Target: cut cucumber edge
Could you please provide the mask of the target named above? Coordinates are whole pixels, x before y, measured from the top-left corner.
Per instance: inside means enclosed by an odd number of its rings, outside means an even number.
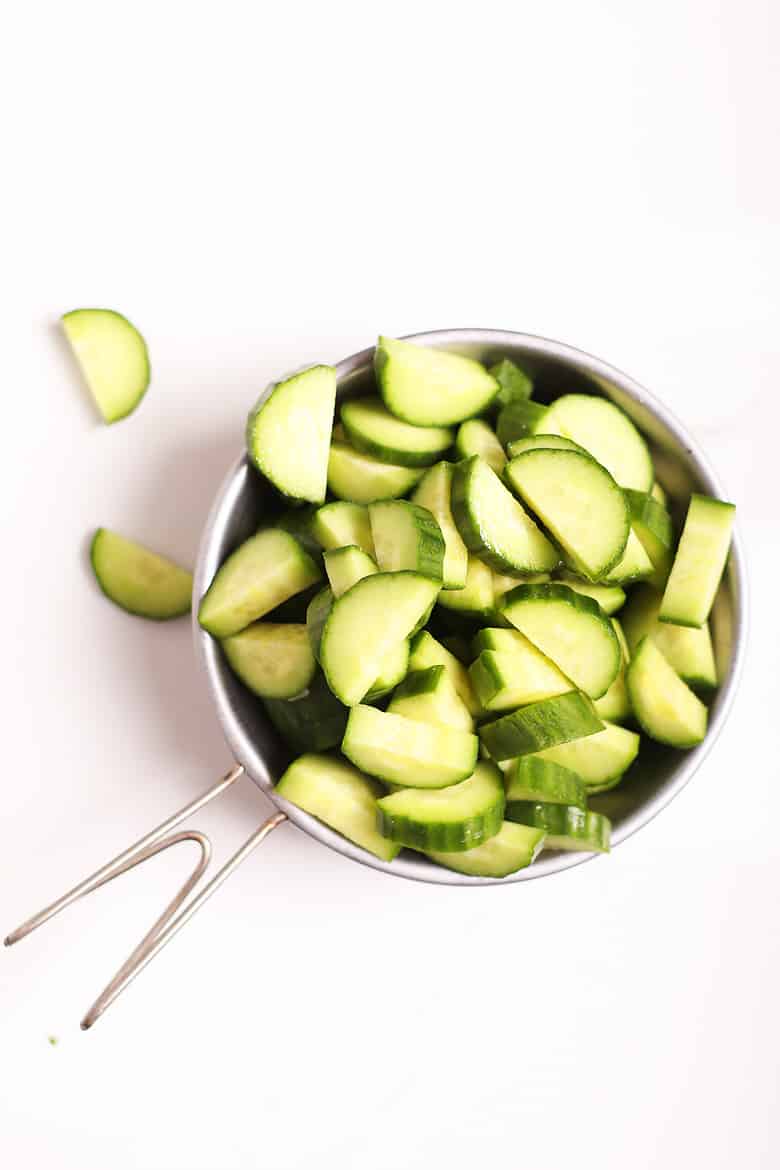
[[[125,611],[134,615],[157,621],[168,620],[188,614],[191,608],[193,578],[191,573],[171,561],[108,529],[100,528],[95,532],[90,545],[90,562],[99,587],[106,597]]]
[[[135,411],[148,389],[151,373],[147,346],[143,337],[127,318],[112,309],[77,309],[64,314],[59,320],[84,378],[104,421],[109,424],[121,421]]]

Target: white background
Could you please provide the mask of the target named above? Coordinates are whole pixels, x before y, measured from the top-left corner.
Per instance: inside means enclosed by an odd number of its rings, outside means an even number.
[[[777,680],[780,177],[778,170],[780,21],[775,0],[699,0],[352,4],[28,3],[5,17],[0,78],[4,126],[0,265],[2,306],[3,768],[0,924],[3,932],[205,786],[230,764],[194,658],[187,621],[152,627],[118,612],[97,593],[84,556],[91,528],[109,524],[191,564],[210,499],[242,440],[243,416],[273,374],[311,360],[335,361],[385,333],[480,325],[538,332],[577,344],[627,370],[664,399],[705,445],[740,511],[753,580],[753,644],[732,721],[695,781],[661,817],[610,857],[544,881],[485,891],[406,884],[352,864],[287,827],[277,832],[88,1035],[76,1022],[191,864],[175,851],[107,888],[0,958],[0,1159],[15,1170],[233,1170],[240,1167],[378,1170],[734,1167],[765,1170],[780,1163]],[[119,308],[143,329],[153,358],[153,386],[137,415],[110,429],[98,422],[55,326],[61,312],[87,304]],[[267,804],[248,784],[199,820],[227,853],[266,814]]]

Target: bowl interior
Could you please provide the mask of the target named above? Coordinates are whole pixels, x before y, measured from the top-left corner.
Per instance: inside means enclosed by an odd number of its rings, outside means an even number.
[[[563,344],[524,334],[485,330],[455,330],[413,335],[414,342],[466,354],[489,364],[503,357],[515,359],[534,374],[536,398],[546,402],[567,391],[602,394],[617,403],[635,422],[649,441],[661,485],[666,489],[675,521],[681,522],[691,490],[723,497],[723,493],[705,458],[672,414],[639,385],[606,363]],[[620,842],[652,818],[683,787],[711,747],[726,716],[736,686],[744,646],[745,594],[741,551],[736,537],[728,567],[713,609],[712,631],[721,684],[711,706],[710,729],[702,746],[683,752],[644,741],[639,757],[616,790],[591,799],[592,807],[607,814],[613,821],[613,845]],[[493,879],[467,877],[436,866],[407,849],[392,863],[382,862],[275,795],[273,787],[291,756],[269,722],[258,699],[248,692],[228,668],[216,642],[200,630],[195,620],[195,633],[225,736],[237,760],[243,764],[253,779],[301,828],[350,858],[399,876],[448,884],[492,884]],[[242,455],[231,469],[216,500],[202,540],[195,580],[195,600],[199,600],[223,559],[262,523],[267,523],[279,509],[279,502]],[[339,399],[374,392],[373,347],[346,359],[338,365]],[[505,883],[539,877],[588,860],[589,854],[545,852],[533,866],[499,881]]]

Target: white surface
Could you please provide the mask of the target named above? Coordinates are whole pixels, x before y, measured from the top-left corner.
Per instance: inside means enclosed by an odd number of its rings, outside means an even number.
[[[3,389],[2,528],[4,787],[0,927],[7,929],[206,785],[229,763],[194,660],[186,621],[155,628],[115,611],[94,589],[84,555],[90,529],[107,523],[191,562],[210,497],[240,442],[245,411],[275,373],[314,359],[335,360],[385,333],[480,324],[544,333],[584,347],[624,368],[667,400],[706,446],[739,508],[755,583],[752,657],[737,708],[716,750],[688,790],[654,823],[607,859],[540,882],[488,892],[418,886],[352,865],[288,828],[278,831],[89,1035],[76,1022],[190,864],[175,851],[98,894],[0,958],[0,1128],[3,1164],[18,1170],[233,1170],[237,1167],[502,1170],[776,1167],[780,1161],[777,1062],[779,964],[776,697],[778,671],[776,482],[779,354],[778,6],[769,0],[492,4],[102,4],[18,5],[4,38]],[[137,416],[110,429],[98,424],[54,326],[61,311],[87,304],[116,306],[140,326],[150,343],[155,382]],[[249,785],[200,820],[227,853],[267,810]]]

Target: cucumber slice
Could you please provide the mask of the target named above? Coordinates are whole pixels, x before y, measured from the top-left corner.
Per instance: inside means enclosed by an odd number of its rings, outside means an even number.
[[[483,650],[496,651],[510,655],[518,650],[522,652],[530,643],[520,632],[512,628],[483,627],[475,636],[472,641],[472,658],[476,658]]]
[[[508,454],[511,459],[532,450],[543,449],[568,450],[584,455],[590,454],[585,449],[572,440],[559,435],[549,435],[541,433],[527,436],[511,441],[508,446]]]
[[[640,738],[638,734],[612,723],[604,723],[603,730],[586,738],[548,748],[538,753],[541,759],[556,763],[572,770],[581,778],[589,794],[607,790],[615,786],[636,757],[640,747]]]
[[[452,512],[460,534],[467,547],[489,565],[500,572],[534,573],[547,571],[557,566],[560,559],[557,551],[510,493],[492,469],[477,455],[454,467],[452,490]]]
[[[502,472],[507,460],[505,452],[492,428],[483,419],[471,419],[462,423],[458,431],[455,443],[456,453],[460,459],[467,459],[474,456],[480,456],[497,475]]]
[[[374,503],[369,506],[369,516],[377,561],[382,571],[389,572],[408,570],[430,577],[440,584],[442,579],[445,544],[439,525],[427,508],[405,500],[394,500]]]
[[[652,576],[654,572],[654,567],[635,531],[631,528],[623,555],[618,563],[610,570],[602,575],[601,582],[608,585],[623,585],[646,579]]]
[[[327,477],[328,486],[331,492],[341,500],[362,504],[367,504],[378,500],[396,498],[405,495],[421,478],[422,470],[382,462],[358,451],[345,442],[334,438],[330,448]]]
[[[594,707],[598,716],[603,720],[620,723],[631,717],[632,712],[625,679],[625,674],[630,656],[625,636],[619,622],[613,618],[612,624],[621,647],[621,666],[615,679],[605,694],[594,702]]]
[[[222,647],[228,662],[234,672],[249,689],[261,697],[288,699],[300,694],[308,687],[314,676],[317,664],[310,643],[306,625],[257,622],[237,634],[222,640]]]
[[[388,463],[411,467],[426,467],[436,462],[453,443],[454,435],[451,429],[444,427],[415,426],[401,420],[389,412],[379,398],[366,398],[346,402],[341,410],[341,420],[350,441],[356,449]]]
[[[222,638],[235,634],[292,596],[320,580],[321,575],[317,566],[293,536],[282,530],[271,528],[259,532],[239,546],[220,567],[200,603],[198,618],[200,625],[215,637]]]
[[[516,801],[570,805],[585,809],[587,804],[585,784],[576,773],[567,768],[536,756],[525,756],[511,762],[505,774],[505,784],[508,809]]]
[[[594,713],[592,705],[586,696],[576,690],[530,704],[481,727],[479,731],[480,739],[494,760],[501,761],[536,752],[548,747],[594,734],[602,730],[603,725]]]
[[[412,719],[447,727],[452,727],[469,732],[473,731],[473,720],[467,708],[455,690],[453,683],[444,666],[439,665],[409,673],[396,689],[387,711]]]
[[[509,359],[504,359],[489,368],[489,372],[496,380],[499,386],[495,401],[503,407],[515,401],[524,401],[530,398],[534,389],[533,381],[529,375]]]
[[[370,703],[388,694],[404,680],[408,672],[410,651],[408,639],[404,639],[385,654],[377,677],[365,697],[365,702]]]
[[[110,600],[129,613],[155,620],[165,620],[188,614],[191,608],[192,574],[169,560],[110,530],[99,527],[95,533],[90,547],[90,559],[95,576],[102,591]]]
[[[657,501],[660,505],[666,508],[668,504],[667,493],[661,484],[656,480],[654,483],[650,493]]]
[[[324,365],[315,365],[276,384],[268,395],[261,398],[249,416],[246,433],[247,450],[254,466],[284,495],[321,504],[326,494],[329,451],[337,385],[335,368]]]
[[[695,746],[703,740],[707,729],[708,712],[706,707],[678,676],[651,638],[646,637],[640,643],[627,671],[627,685],[633,709],[642,728],[654,740],[680,748]]]
[[[512,442],[531,433],[536,426],[540,424],[547,412],[548,408],[538,403],[530,401],[514,401],[503,407],[500,411],[497,419],[496,430],[499,441],[506,447]]]
[[[505,796],[500,772],[493,764],[478,763],[469,777],[445,789],[430,791],[408,788],[383,797],[377,801],[378,813],[377,824],[382,835],[402,845],[424,851],[439,850],[450,852],[462,852],[478,846],[498,833],[503,823]]]
[[[478,558],[469,554],[465,585],[460,589],[441,590],[437,599],[438,604],[445,609],[461,613],[467,616],[476,618],[489,617],[494,610],[494,598],[492,574],[490,568]]]
[[[305,692],[291,700],[264,699],[263,704],[272,723],[284,740],[297,752],[323,751],[340,745],[347,724],[348,710],[334,697],[321,672],[317,672]]]
[[[580,444],[600,464],[607,470],[621,487],[649,491],[654,481],[654,470],[646,443],[633,423],[623,411],[607,399],[581,394],[567,394],[556,400],[545,412],[544,417],[535,424],[534,431],[549,434],[560,434]]]
[[[541,830],[546,833],[545,848],[571,851],[610,852],[611,822],[601,814],[573,806],[518,801],[513,803],[511,818],[507,813],[507,819]]]
[[[493,571],[492,575],[493,593],[493,610],[500,610],[500,604],[505,595],[520,584],[536,584],[547,583],[551,581],[550,573],[523,574],[522,577],[500,574]]]
[[[459,782],[472,774],[477,759],[478,741],[476,736],[467,731],[426,723],[364,705],[358,705],[351,709],[342,745],[342,751],[356,766],[381,779],[412,788],[442,788]]]
[[[387,408],[399,418],[419,426],[448,426],[478,414],[492,401],[498,390],[498,384],[479,362],[460,355],[419,346],[409,342],[380,337],[375,352],[375,371],[381,395]]]
[[[445,547],[442,571],[442,589],[461,589],[466,584],[468,552],[460,536],[452,516],[451,506],[452,464],[442,461],[426,472],[412,495],[413,502],[429,511],[438,523]]]
[[[432,604],[438,591],[438,584],[430,579],[411,572],[375,574],[358,582],[334,603],[322,634],[320,657],[327,681],[336,696],[347,706],[353,706],[362,700],[379,674],[388,653],[409,636],[415,625]]]
[[[315,512],[310,525],[311,532],[323,549],[330,550],[352,545],[356,546],[375,560],[375,554],[367,508],[363,505],[341,500],[324,505]]]
[[[606,693],[618,673],[621,662],[620,645],[611,622],[592,598],[575,592],[566,585],[555,584],[521,585],[506,595],[501,604],[501,614],[558,667],[574,684],[595,699]]]
[[[408,671],[409,653],[409,642],[405,638],[386,652],[381,661],[378,674],[365,696],[365,701],[371,702],[386,694],[402,681]],[[337,597],[332,588],[325,588],[317,593],[309,604],[306,614],[307,633],[314,656],[320,661],[322,638],[325,626]],[[350,564],[341,564],[342,572],[334,574],[341,588],[340,596],[359,580],[378,572],[372,561],[370,569],[361,562],[354,561]]]
[[[467,670],[457,657],[431,635],[427,630],[423,630],[412,639],[409,663],[410,672],[424,670],[432,666],[443,665],[452,682],[456,692],[463,702],[472,717],[480,712],[480,706],[474,694]]]
[[[469,669],[473,689],[484,711],[505,711],[573,690],[571,681],[531,643],[524,639],[524,645],[515,647],[509,654],[505,651],[483,650]]]
[[[79,309],[66,313],[61,319],[62,327],[104,421],[110,424],[125,418],[135,410],[147,390],[150,379],[150,366],[146,343],[136,328],[121,314],[109,309]]]
[[[276,786],[276,794],[301,808],[366,850],[386,861],[392,860],[401,848],[382,835],[377,828],[377,798],[381,793],[381,786],[342,760],[330,755],[305,754],[290,765]]]
[[[653,570],[651,582],[659,588],[663,588],[668,577],[672,562],[673,531],[671,518],[665,507],[650,493],[643,493],[628,489],[625,494],[628,502],[631,518],[632,530],[641,543],[652,564]]]
[[[708,625],[692,628],[662,623],[657,620],[662,594],[646,585],[635,590],[623,616],[623,624],[629,649],[632,654],[643,637],[649,635],[677,674],[690,686],[707,689],[716,687],[718,683],[716,663]]]
[[[564,550],[573,567],[591,580],[601,579],[618,563],[623,555],[630,532],[629,512],[624,495],[610,474],[590,457],[576,452],[550,449],[537,449],[516,457],[508,463],[505,473],[506,480],[538,517]]]
[[[355,546],[348,546],[330,550],[324,554],[324,564],[334,599],[338,598],[359,580],[379,572],[379,568],[373,559],[361,549]]]
[[[482,844],[463,852],[428,851],[427,856],[439,865],[467,875],[495,878],[502,878],[532,864],[543,847],[546,834],[541,830],[504,821],[498,833]]]
[[[735,505],[693,493],[677,551],[664,593],[658,620],[683,626],[700,627],[707,621],[728,556],[735,513]]]
[[[584,581],[569,573],[562,573],[561,578],[562,582],[576,592],[590,597],[599,604],[604,613],[609,616],[621,609],[626,599],[626,592],[618,585],[602,585]]]

